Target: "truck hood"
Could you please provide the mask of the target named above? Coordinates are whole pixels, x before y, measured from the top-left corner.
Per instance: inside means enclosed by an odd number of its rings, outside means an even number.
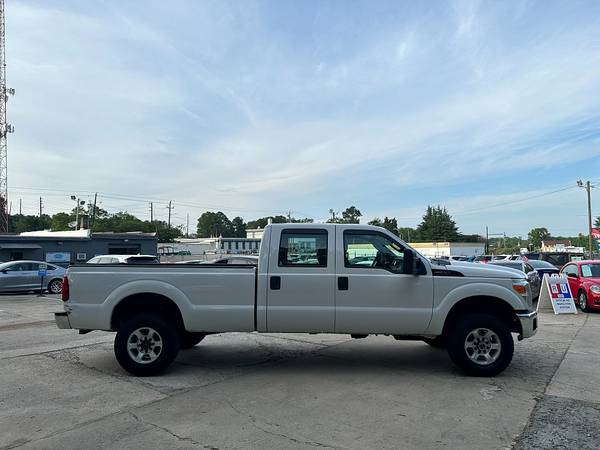
[[[476,263],[454,263],[447,265],[440,265],[432,263],[433,274],[439,276],[449,275],[453,272],[458,273],[465,277],[482,278],[520,279],[526,279],[525,274],[518,270],[509,268]]]

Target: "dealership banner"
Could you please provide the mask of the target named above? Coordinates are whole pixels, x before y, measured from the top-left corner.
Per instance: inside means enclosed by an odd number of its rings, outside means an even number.
[[[600,253],[600,230],[596,229],[592,229],[592,238],[596,245],[596,248],[599,253]]]

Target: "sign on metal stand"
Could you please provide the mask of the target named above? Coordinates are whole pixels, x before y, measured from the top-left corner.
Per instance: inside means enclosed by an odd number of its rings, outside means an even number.
[[[38,272],[38,276],[41,277],[40,280],[40,289],[39,296],[43,296],[43,285],[44,279],[47,275],[47,264],[43,263],[39,264]]]
[[[537,311],[554,311],[555,314],[577,314],[577,310],[574,301],[567,278],[563,276],[549,276],[545,274],[543,280],[538,302]]]

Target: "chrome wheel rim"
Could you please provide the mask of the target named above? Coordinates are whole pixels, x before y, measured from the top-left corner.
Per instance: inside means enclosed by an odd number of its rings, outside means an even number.
[[[586,298],[585,300],[585,296],[582,292],[579,296],[579,305],[581,310],[583,311],[586,309],[587,305]]]
[[[163,348],[163,342],[159,333],[151,327],[141,327],[132,332],[127,339],[127,348],[130,358],[137,363],[144,364],[148,364],[153,362],[161,355]]]
[[[57,281],[54,281],[50,283],[49,288],[50,292],[57,294],[61,292],[62,288],[62,283]]]
[[[488,365],[493,363],[499,358],[501,351],[501,342],[499,336],[491,330],[486,328],[476,328],[467,334],[464,345],[465,352],[471,361],[479,365]]]

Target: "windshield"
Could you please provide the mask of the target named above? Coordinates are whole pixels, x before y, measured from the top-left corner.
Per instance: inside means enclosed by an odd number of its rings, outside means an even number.
[[[581,272],[583,277],[588,278],[600,278],[600,264],[585,264],[581,266]]]

